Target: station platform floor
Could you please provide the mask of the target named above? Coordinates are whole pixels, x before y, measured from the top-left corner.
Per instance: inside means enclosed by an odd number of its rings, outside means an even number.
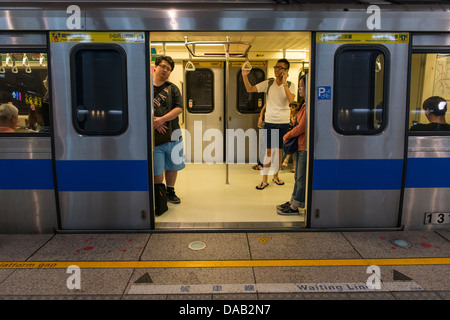
[[[129,301],[133,300],[200,301],[263,301],[298,300],[309,301],[318,300],[450,300],[450,230],[434,231],[314,232],[239,232],[203,233],[197,232],[167,233],[79,234],[42,234],[36,235],[0,234],[0,300],[6,301],[19,300],[88,300]]]

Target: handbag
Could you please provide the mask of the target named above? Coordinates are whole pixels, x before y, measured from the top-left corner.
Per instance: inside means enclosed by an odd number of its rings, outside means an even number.
[[[154,184],[155,206],[155,215],[158,216],[162,215],[162,214],[168,210],[167,201],[167,197],[165,185],[162,183],[156,183],[158,184]]]
[[[297,136],[287,140],[287,141],[283,143],[283,151],[287,154],[293,154],[297,152],[298,150],[298,136]],[[295,121],[294,125],[291,127],[293,128],[297,125],[297,121]]]
[[[298,151],[298,137],[299,136],[288,139],[283,145],[283,151],[287,154],[293,154]]]

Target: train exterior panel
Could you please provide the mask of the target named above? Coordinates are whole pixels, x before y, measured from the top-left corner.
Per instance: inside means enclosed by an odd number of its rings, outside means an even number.
[[[147,124],[146,68],[145,39],[143,33],[137,33],[134,41],[122,43],[107,43],[105,39],[94,39],[90,42],[77,43],[72,40],[61,42],[57,34],[52,33],[50,41],[51,65],[53,84],[53,92],[59,92],[53,102],[60,107],[54,112],[55,150],[55,162],[58,179],[58,187],[62,229],[141,229],[149,225],[150,215],[148,144]],[[90,80],[86,80],[93,74],[97,75]]]
[[[306,210],[303,228],[286,228],[295,231],[310,229],[450,229],[449,167],[450,136],[448,132],[412,132],[409,128],[425,119],[422,103],[429,96],[439,94],[449,101],[450,12],[450,7],[443,2],[424,5],[402,4],[376,5],[348,3],[332,4],[278,4],[272,1],[231,3],[200,2],[196,1],[162,4],[152,1],[122,2],[81,2],[75,6],[58,2],[18,2],[1,4],[0,21],[1,89],[13,91],[9,98],[20,107],[19,118],[23,130],[14,134],[0,132],[0,163],[7,177],[0,182],[0,233],[45,233],[55,229],[68,232],[84,230],[115,231],[157,230],[153,195],[153,121],[152,60],[157,41],[162,44],[163,52],[175,57],[177,82],[185,103],[180,123],[185,130],[195,134],[195,123],[202,123],[202,152],[208,147],[203,132],[208,129],[219,130],[224,138],[222,150],[228,184],[228,163],[250,163],[250,148],[239,158],[228,158],[226,130],[256,130],[259,113],[265,98],[247,95],[239,88],[240,66],[248,59],[263,78],[269,78],[279,55],[287,56],[289,49],[306,52],[306,58],[293,58],[291,81],[297,82],[301,73],[309,69],[307,81],[307,148],[308,152]],[[238,37],[242,46],[246,37],[261,40],[262,46],[254,45],[249,54],[238,58],[229,55],[231,44],[220,49],[226,51],[222,56],[215,51],[207,58],[197,59],[183,47],[186,37],[213,40]],[[25,118],[32,104],[41,107],[45,98],[43,83],[49,84],[50,104],[50,130],[39,132],[30,128],[30,118]],[[210,88],[210,105],[197,105],[199,92]],[[195,71],[186,70],[186,63],[192,61],[196,67]],[[188,160],[194,162],[193,140]],[[302,41],[307,43],[307,50],[299,45]]]

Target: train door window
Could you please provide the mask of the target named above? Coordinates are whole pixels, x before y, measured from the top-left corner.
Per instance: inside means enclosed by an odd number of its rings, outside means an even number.
[[[410,102],[409,121],[409,129],[411,135],[450,135],[450,114],[448,105],[450,101],[450,53],[439,52],[427,53],[413,53],[412,57],[411,68]]]
[[[1,52],[0,71],[0,105],[5,104],[12,104],[15,108],[5,106],[1,108],[0,121],[0,132],[27,134],[46,133],[50,132],[50,106],[48,84],[47,52],[30,51],[12,52]],[[14,115],[18,110],[18,116]]]
[[[126,54],[122,48],[116,45],[104,45],[100,46],[84,45],[78,45],[71,53],[70,61],[71,67],[72,104],[73,102],[72,116],[74,128],[79,133],[85,135],[115,135],[123,133],[127,129],[128,121],[127,86],[126,59]]]
[[[335,58],[334,99],[333,122],[335,130],[342,134],[350,135],[359,134],[364,135],[376,134],[384,130],[387,123],[386,103],[388,64],[386,48],[379,46],[344,46],[337,51]]]
[[[209,113],[213,112],[214,108],[214,75],[212,70],[205,68],[198,68],[194,71],[190,71],[186,72],[186,96],[188,108],[188,111],[192,113]]]
[[[265,98],[263,93],[247,93],[243,80],[240,70],[237,75],[237,84],[238,88],[237,101],[237,108],[238,112],[243,113],[259,113],[264,104]],[[264,70],[257,68],[253,68],[248,76],[250,83],[258,83],[264,81],[266,77]]]

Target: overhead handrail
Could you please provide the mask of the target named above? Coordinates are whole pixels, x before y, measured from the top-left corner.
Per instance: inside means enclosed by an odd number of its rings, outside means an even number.
[[[14,62],[13,59],[9,53],[7,53],[5,63],[6,61],[6,66],[8,67],[12,67],[14,66]]]
[[[185,45],[190,54],[194,57],[223,57],[226,55],[234,57],[246,57],[248,52],[252,45],[247,42],[233,41],[229,41],[228,36],[226,41],[188,41],[185,35]],[[204,54],[206,53],[200,54],[196,53],[196,45],[224,45],[224,54],[212,53]],[[230,53],[229,51],[232,44],[248,46],[243,53]]]
[[[196,69],[194,64],[190,61],[188,61],[185,66],[185,70],[188,71],[195,71]]]
[[[16,65],[15,66],[15,61],[13,56],[8,53],[7,52],[6,61],[6,66],[11,67],[12,74],[13,73],[18,73],[18,69]]]
[[[252,66],[250,62],[248,60],[243,64],[242,69],[243,70],[250,71],[252,70]]]
[[[186,63],[185,68],[186,71],[195,71],[196,69],[195,65],[191,62],[192,57],[189,53],[189,61]]]
[[[25,54],[24,52],[23,57],[22,63],[25,68],[26,73],[30,73],[32,72],[28,57],[26,53]]]
[[[1,58],[2,55],[0,53],[0,74],[4,74],[6,71],[4,65],[3,67],[3,62]]]
[[[40,53],[40,58],[39,60],[40,66],[45,67],[46,67],[46,63],[45,58],[43,53]]]
[[[24,67],[29,66],[29,61],[28,57],[26,53],[23,54],[23,58],[22,63]]]

